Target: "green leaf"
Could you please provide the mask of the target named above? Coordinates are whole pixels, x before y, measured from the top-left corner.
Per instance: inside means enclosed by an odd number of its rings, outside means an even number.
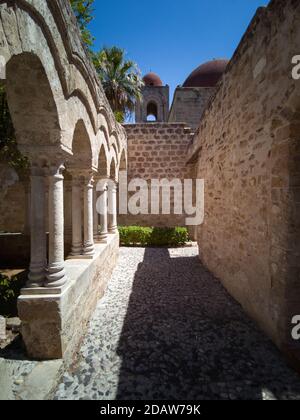
[[[125,58],[125,51],[122,49],[115,46],[111,47],[105,47],[97,53],[93,53],[93,62],[110,105],[118,120],[120,122],[124,122],[126,116],[130,116],[134,109],[136,101],[141,99],[141,91],[144,84],[142,80],[140,71],[134,62]],[[122,115],[121,121],[119,118]]]

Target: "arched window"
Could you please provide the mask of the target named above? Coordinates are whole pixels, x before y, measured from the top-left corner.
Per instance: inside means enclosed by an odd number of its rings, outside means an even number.
[[[157,121],[158,117],[158,108],[156,103],[152,101],[147,104],[147,120],[148,122]]]

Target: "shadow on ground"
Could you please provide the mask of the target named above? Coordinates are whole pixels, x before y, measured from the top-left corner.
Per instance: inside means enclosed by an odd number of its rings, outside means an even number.
[[[144,261],[140,263],[136,273],[126,316],[117,351],[118,355],[122,358],[117,395],[117,399],[171,399],[175,400],[190,399],[229,399],[300,398],[300,380],[297,374],[290,370],[275,347],[254,324],[214,277],[201,264],[197,256],[183,257],[181,250],[154,249],[148,248],[145,252]]]

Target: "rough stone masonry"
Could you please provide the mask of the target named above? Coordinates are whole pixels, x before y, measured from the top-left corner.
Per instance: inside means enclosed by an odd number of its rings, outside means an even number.
[[[195,163],[198,178],[204,178],[206,183],[205,196],[205,223],[198,228],[198,241],[200,249],[200,257],[207,267],[220,279],[227,289],[298,366],[300,365],[300,342],[292,338],[292,318],[300,312],[300,111],[300,82],[292,79],[292,57],[300,51],[300,3],[290,0],[273,0],[268,7],[259,9],[228,66],[216,94],[206,110],[189,151],[189,160]]]

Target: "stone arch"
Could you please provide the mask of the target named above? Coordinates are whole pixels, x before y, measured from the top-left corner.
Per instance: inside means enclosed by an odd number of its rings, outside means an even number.
[[[115,160],[117,166],[118,164],[118,155],[119,155],[115,142],[113,145],[112,143],[110,150],[111,148],[111,153]]]
[[[92,147],[90,138],[83,120],[79,120],[76,124],[74,131],[73,137],[72,148],[73,156],[71,160],[71,166],[77,168],[88,169],[92,169],[93,159]]]
[[[115,147],[116,152],[118,153],[120,150],[120,143],[119,143],[117,134],[114,132],[113,132],[110,137],[110,145]]]
[[[28,353],[32,358],[43,359],[60,358],[79,342],[79,331],[92,309],[92,305],[82,311],[91,291],[89,284],[96,284],[98,289],[91,293],[100,295],[104,287],[98,282],[99,270],[89,269],[90,281],[81,288],[82,293],[78,294],[76,272],[73,279],[67,274],[71,266],[63,260],[69,253],[66,248],[67,236],[71,239],[72,257],[91,257],[94,251],[93,221],[97,219],[93,216],[94,190],[93,178],[99,161],[107,178],[110,174],[117,178],[117,166],[120,149],[126,148],[126,132],[115,119],[93,65],[84,48],[77,22],[68,0],[11,0],[0,2],[0,44],[1,56],[6,62],[8,101],[21,152],[28,156],[31,164],[30,198],[31,244],[28,288],[36,290],[24,293],[20,302],[20,317],[24,326],[23,337]],[[118,243],[117,238],[109,237],[113,260]],[[113,217],[108,226],[111,234],[116,234],[116,221]],[[115,215],[115,186],[109,192]],[[51,303],[44,297],[53,290],[57,298]],[[45,302],[50,305],[49,315],[41,316],[44,312]],[[39,328],[44,319],[48,328]],[[30,297],[32,293],[39,297],[33,301]],[[49,234],[48,247],[46,237],[47,230]],[[96,267],[92,258],[90,267]],[[102,252],[97,258],[105,258]],[[107,273],[103,271],[103,282]],[[65,290],[60,289],[69,282]],[[106,265],[101,262],[97,267]]]
[[[109,160],[107,152],[105,147],[104,144],[102,144],[100,150],[98,162],[98,172],[101,177],[108,177],[109,175]]]
[[[35,55],[31,53],[24,53],[14,56],[9,60],[6,70],[6,86],[8,102],[11,115],[15,130],[18,143],[23,146],[59,146],[61,138],[61,129],[56,105],[51,87],[44,68],[39,58]]]
[[[120,157],[119,166],[119,171],[126,171],[127,169],[127,155],[125,149],[123,149]]]
[[[116,157],[113,155],[111,159],[110,165],[110,169],[109,174],[111,179],[117,180],[118,174],[117,168]]]
[[[102,125],[100,128],[100,132],[103,133],[107,147],[108,148],[110,148],[110,139],[108,131],[105,126]]]

